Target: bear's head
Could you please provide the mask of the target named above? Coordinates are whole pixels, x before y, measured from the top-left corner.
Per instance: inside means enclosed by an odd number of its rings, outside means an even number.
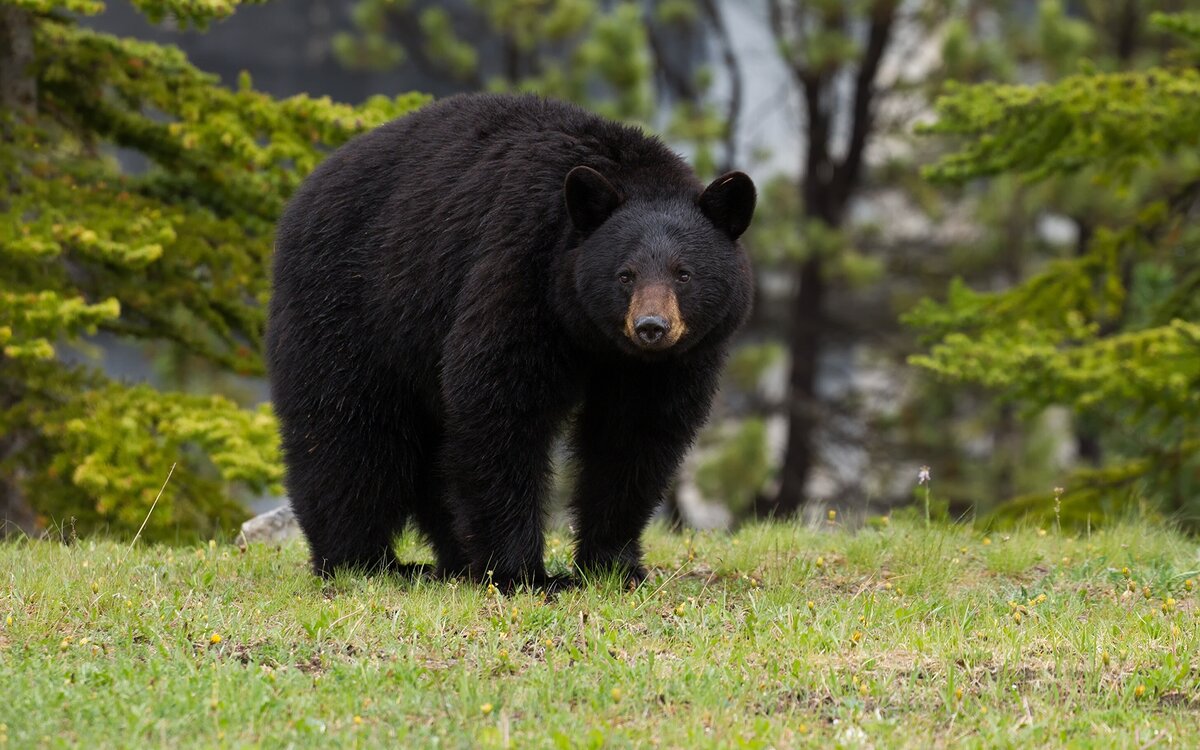
[[[625,196],[599,172],[582,165],[568,173],[564,188],[567,211],[581,238],[574,266],[574,289],[592,324],[625,352],[653,360],[688,350],[733,316],[742,316],[749,304],[748,264],[737,240],[749,225],[757,197],[752,180],[742,172],[731,172],[715,179],[700,195]]]

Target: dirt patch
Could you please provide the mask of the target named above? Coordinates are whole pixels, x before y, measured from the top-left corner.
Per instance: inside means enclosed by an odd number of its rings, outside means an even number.
[[[255,657],[255,651],[261,648],[265,641],[264,639],[249,643],[239,643],[234,645],[229,651],[229,656],[244,665],[250,664],[251,662],[264,664],[268,666],[274,667],[278,666],[273,658],[264,660]]]
[[[309,675],[319,674],[326,670],[321,654],[313,654],[309,659],[297,662],[293,666],[298,670]]]
[[[1200,711],[1200,694],[1194,695],[1189,695],[1183,691],[1175,690],[1168,691],[1159,696],[1158,703],[1165,708],[1184,709],[1194,711]]]

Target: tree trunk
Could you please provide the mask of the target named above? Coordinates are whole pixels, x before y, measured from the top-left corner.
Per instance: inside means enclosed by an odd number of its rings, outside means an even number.
[[[0,5],[0,138],[7,140],[13,136],[7,131],[10,124],[9,117],[26,118],[34,114],[36,103],[36,82],[29,72],[34,59],[33,20],[29,12],[7,5]],[[0,479],[0,538],[20,532],[31,534],[36,530],[35,514],[21,491],[14,469],[6,470],[2,468],[6,460],[21,449],[22,435],[9,433],[0,437]],[[20,399],[15,384],[8,382],[4,375],[6,367],[4,354],[0,352],[0,410],[7,411]],[[4,198],[17,188],[16,175],[7,175],[5,189],[0,195],[0,211],[6,207]]]
[[[817,221],[834,230],[841,228],[847,207],[860,184],[867,145],[874,128],[874,107],[877,96],[876,79],[889,44],[898,5],[897,0],[875,0],[865,8],[868,25],[865,46],[852,81],[847,149],[840,161],[835,155],[838,71],[827,66],[812,67],[803,55],[784,54],[800,92],[807,126],[802,192],[805,222]],[[817,370],[824,343],[825,318],[822,310],[826,287],[823,258],[814,255],[803,262],[798,270],[794,316],[788,336],[791,355],[788,406],[788,435],[779,493],[773,500],[755,505],[755,515],[785,517],[796,514],[806,502],[806,484],[817,459],[815,436],[820,416],[816,390]],[[826,29],[846,33],[850,23],[845,4],[822,4],[820,9],[806,9],[804,3],[786,7],[781,0],[768,3],[769,25],[781,51],[802,49],[793,34],[806,20]]]
[[[6,472],[0,475],[0,539],[17,534],[33,535],[37,530],[37,526],[35,513],[22,492],[14,473]],[[5,460],[18,449],[19,438],[6,437],[0,440],[0,464]],[[0,354],[0,368],[3,367],[3,356]],[[4,408],[8,408],[8,404],[3,404]]]
[[[1137,0],[1126,0],[1121,10],[1116,31],[1116,55],[1123,69],[1127,69],[1129,64],[1137,50],[1139,33],[1139,12]]]
[[[36,82],[28,73],[34,59],[33,34],[33,22],[29,13],[19,8],[0,4],[0,109],[7,113],[32,113],[36,102]]]
[[[818,425],[818,406],[816,390],[817,370],[823,342],[823,300],[825,285],[822,260],[814,257],[804,261],[799,270],[795,312],[789,343],[792,360],[789,384],[787,448],[782,469],[782,482],[777,496],[764,508],[759,508],[759,515],[786,517],[796,514],[806,501],[806,485],[815,460],[814,434]]]
[[[992,427],[993,457],[996,467],[994,494],[997,498],[1006,499],[1013,497],[1017,494],[1017,473],[1019,469],[1021,443],[1023,435],[1017,420],[1014,408],[1008,404],[1002,404],[999,409],[995,422]]]
[[[1094,418],[1089,418],[1076,415],[1073,424],[1076,442],[1077,460],[1093,467],[1099,467],[1103,459],[1103,449],[1101,444],[1099,431],[1101,427]],[[1082,218],[1076,218],[1076,222],[1078,234],[1076,246],[1076,257],[1086,256],[1095,233],[1095,227],[1089,222]]]
[[[716,0],[701,0],[700,5],[707,16],[717,40],[721,59],[730,82],[730,94],[725,129],[723,137],[724,149],[723,161],[717,168],[718,175],[735,169],[738,163],[737,134],[743,95],[741,64],[734,50],[732,39],[725,24]]]

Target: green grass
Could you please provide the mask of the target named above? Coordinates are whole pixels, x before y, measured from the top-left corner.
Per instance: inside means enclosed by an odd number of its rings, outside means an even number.
[[[1200,620],[1190,583],[1200,565],[1197,542],[1161,529],[1130,525],[1074,539],[1030,530],[986,537],[967,528],[926,528],[896,523],[878,530],[783,525],[747,527],[735,535],[650,533],[647,556],[658,576],[633,593],[608,580],[545,601],[538,595],[490,596],[478,586],[346,576],[324,586],[308,575],[302,544],[242,551],[230,545],[172,548],[84,540],[73,546],[30,542],[0,545],[0,741],[16,748],[47,746],[370,746],[441,747],[694,747],[1200,746]],[[567,536],[551,535],[551,572],[568,566]],[[401,557],[428,560],[428,552],[405,539]]]

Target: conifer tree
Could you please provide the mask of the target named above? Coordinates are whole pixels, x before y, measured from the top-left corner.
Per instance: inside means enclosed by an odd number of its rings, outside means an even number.
[[[242,375],[262,374],[261,345],[274,221],[292,190],[333,146],[425,103],[424,96],[375,97],[356,108],[302,95],[279,101],[255,89],[245,73],[233,89],[192,66],[177,48],[90,31],[75,20],[104,10],[99,0],[0,0],[0,364],[0,514],[10,529],[74,522],[77,528],[132,531],[144,522],[173,464],[175,471],[142,532],[156,538],[223,527],[245,512],[231,495],[239,485],[257,491],[277,486],[280,474],[275,423],[267,408],[247,409],[226,396],[157,390],[149,385],[120,383],[68,353],[97,331],[168,347],[186,362]],[[234,12],[238,0],[133,0],[152,22],[170,17],[180,26],[201,28]],[[116,157],[118,149],[142,155],[149,168],[131,172]]]
[[[986,386],[1027,414],[1060,404],[1097,427],[1105,448],[1101,466],[1082,468],[1061,482],[1065,490],[1060,499],[1052,488],[1017,498],[1002,509],[1005,516],[1036,514],[1081,522],[1149,504],[1194,525],[1200,518],[1200,288],[1200,237],[1193,220],[1200,203],[1200,76],[1195,65],[1200,53],[1200,15],[1155,15],[1153,25],[1172,30],[1190,43],[1162,64],[1141,70],[1111,72],[1087,71],[1036,86],[987,84],[953,87],[937,106],[938,120],[929,131],[968,139],[964,146],[928,171],[935,180],[958,183],[1015,175],[1029,184],[1067,175],[1094,195],[1137,200],[1136,210],[1117,212],[1098,222],[1077,255],[1057,258],[1008,291],[976,292],[959,282],[952,285],[944,302],[924,301],[907,318],[925,333],[931,350],[911,360],[948,381]]]
[[[652,110],[650,57],[646,32],[637,5],[623,1],[610,8],[592,0],[548,0],[540,3],[523,0],[473,0],[451,9],[443,3],[422,1],[358,0],[354,12],[355,30],[336,36],[333,47],[343,62],[352,67],[387,69],[408,63],[435,80],[454,89],[534,91],[541,94],[588,105],[601,114],[618,119],[645,120]]]

